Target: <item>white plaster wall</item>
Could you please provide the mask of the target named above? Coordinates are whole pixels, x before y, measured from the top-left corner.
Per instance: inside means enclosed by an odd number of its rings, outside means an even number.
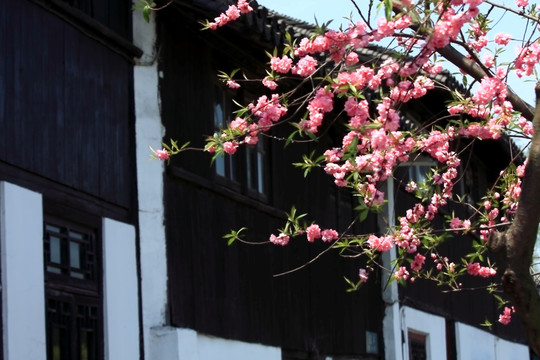
[[[485,331],[480,330],[472,326],[460,323],[455,324],[457,360],[471,360],[492,359],[496,359],[495,350],[495,337],[491,334]]]
[[[2,296],[4,359],[9,360],[20,360],[25,359],[46,360],[44,281],[43,244],[43,221],[42,198],[40,194],[6,182],[0,182],[0,223]]]
[[[528,346],[498,338],[496,338],[495,345],[496,358],[499,360],[527,360],[530,358]]]
[[[427,335],[426,342],[426,350],[427,360],[442,360],[446,359],[446,325],[445,318],[431,314],[408,307],[402,307],[402,327],[406,340],[405,344],[408,344],[407,332],[410,330]],[[409,358],[408,351],[403,351],[403,359],[408,360]],[[406,349],[408,349],[408,345],[406,345]]]
[[[398,288],[397,282],[389,283],[390,274],[384,271],[381,274],[382,280],[382,298],[385,304],[385,311],[383,321],[383,337],[385,353],[385,359],[389,360],[402,359],[403,353],[402,348],[401,323],[401,319]],[[389,225],[395,224],[394,201],[394,196],[388,196],[388,202],[385,206],[383,215],[378,218],[378,225],[381,231],[385,231]],[[391,250],[382,254],[382,258],[383,266],[388,269],[392,268],[392,262],[396,257],[396,249],[392,248]],[[391,177],[386,183],[383,191],[388,194],[394,194],[394,183]]]
[[[163,178],[164,164],[156,160],[149,161],[150,152],[149,147],[159,148],[164,132],[160,117],[160,108],[158,88],[158,76],[155,47],[156,32],[153,16],[150,23],[146,23],[143,19],[140,11],[133,11],[133,40],[136,45],[143,50],[144,54],[134,67],[134,89],[137,173],[138,189],[140,256],[143,336],[146,359],[155,359],[147,355],[152,353],[151,328],[164,326],[166,319],[167,291],[167,269],[163,198]]]
[[[476,328],[472,326],[460,323],[455,324],[456,337],[457,359],[462,360],[527,360],[530,358],[527,346],[500,339],[489,332]]]
[[[254,344],[211,337],[200,335],[198,337],[198,346],[199,360],[229,359],[244,360],[251,360],[255,359],[262,360],[281,360],[281,350],[282,349],[258,344]]]
[[[138,288],[135,230],[133,226],[109,219],[103,219],[103,259],[104,321],[105,343],[105,360],[139,359],[139,321]]]
[[[281,360],[281,350],[280,348],[213,337],[200,334],[193,330],[167,327],[153,329],[152,333],[155,343],[160,345],[153,347],[154,351],[151,358],[162,360],[207,360],[224,359],[247,360]]]

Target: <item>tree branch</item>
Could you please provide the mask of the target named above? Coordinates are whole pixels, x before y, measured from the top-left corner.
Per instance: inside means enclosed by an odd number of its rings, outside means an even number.
[[[500,265],[499,270],[502,274],[502,284],[505,292],[511,300],[525,328],[529,341],[530,346],[536,354],[540,356],[540,297],[533,278],[530,272],[530,267],[540,219],[540,162],[540,82],[535,86],[536,98],[536,107],[533,122],[536,131],[532,140],[528,161],[522,186],[522,195],[519,200],[518,209],[513,223],[505,233],[495,233],[489,238],[488,246],[495,256]]]

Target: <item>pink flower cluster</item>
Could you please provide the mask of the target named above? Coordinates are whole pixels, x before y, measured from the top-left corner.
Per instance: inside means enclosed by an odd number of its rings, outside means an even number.
[[[466,265],[468,266],[467,267],[467,273],[470,275],[484,277],[484,278],[491,277],[496,275],[496,270],[493,269],[493,268],[482,266],[477,262]]]
[[[484,77],[481,82],[479,87],[475,92],[472,98],[474,102],[478,105],[487,105],[495,98],[502,102],[506,99],[507,95],[507,86],[502,80],[497,77]]]
[[[419,148],[430,155],[438,161],[443,163],[447,161],[449,156],[449,141],[454,138],[454,133],[450,131],[443,133],[438,130],[434,130],[430,132],[428,137],[419,141]]]
[[[508,308],[510,307],[505,307],[502,314],[499,315],[499,317],[498,322],[502,324],[503,325],[508,325],[511,321],[512,312],[513,313],[515,313],[515,311],[514,307]]]
[[[292,74],[294,74],[298,75],[302,77],[307,77],[313,74],[316,70],[316,68],[318,64],[317,60],[312,57],[308,55],[302,57],[298,62],[291,70]]]
[[[459,219],[458,217],[454,217],[450,220],[449,225],[451,229],[457,229],[466,231],[470,229],[471,225],[471,221],[469,219],[463,220]],[[459,231],[455,231],[456,234]]]
[[[391,235],[383,236],[379,237],[375,235],[371,234],[368,239],[367,242],[371,249],[378,250],[376,251],[384,252],[389,251],[392,247],[394,243],[394,237]]]
[[[238,143],[234,141],[228,141],[223,144],[223,151],[229,155],[232,155],[236,153],[238,147]]]
[[[394,278],[399,281],[400,280],[406,281],[409,277],[409,273],[404,266],[402,266],[397,270],[399,271],[394,272]]]
[[[163,161],[168,160],[170,159],[170,155],[166,149],[164,148],[160,150],[155,150],[155,155],[158,159]]]
[[[226,84],[229,88],[234,89],[240,88],[240,84],[239,84],[235,81],[231,79],[228,79],[226,83]]]
[[[496,44],[505,46],[509,43],[512,38],[512,35],[504,33],[499,33],[497,34],[496,34],[494,39]]]
[[[424,213],[424,207],[420,204],[416,204],[413,208],[407,211],[407,216],[399,218],[400,225],[397,232],[394,240],[397,246],[401,248],[406,249],[407,253],[411,254],[416,252],[421,243],[420,240],[416,234],[414,226],[411,224],[415,224]]]
[[[412,99],[416,99],[421,97],[425,95],[427,91],[434,88],[434,82],[430,79],[424,76],[418,76],[413,83],[412,81],[406,80],[399,82],[397,86],[396,86],[391,89],[389,97],[395,101],[399,101],[405,103]]]
[[[444,47],[457,38],[463,25],[472,20],[479,12],[478,5],[481,1],[468,1],[469,7],[463,9],[458,12],[451,7],[444,6],[445,2],[438,3],[438,9],[440,13],[440,17],[433,29],[431,36],[427,38],[427,48],[433,50]],[[450,3],[454,6],[462,6],[464,1],[453,1]]]
[[[273,234],[270,237],[270,242],[276,245],[285,246],[289,243],[290,237],[287,235],[283,233],[281,233],[277,236]]]
[[[420,271],[422,268],[425,262],[425,256],[421,254],[417,253],[412,263],[411,264],[411,269],[415,271]]]
[[[306,233],[308,242],[313,242],[317,239],[321,238],[320,239],[325,242],[330,242],[339,239],[339,233],[333,229],[329,229],[321,230],[318,224],[313,224],[306,228]]]
[[[278,94],[273,94],[270,100],[266,95],[259,97],[256,104],[250,103],[248,107],[253,115],[258,118],[258,125],[261,130],[266,131],[270,128],[272,124],[280,120],[287,112],[287,108],[280,103],[280,98]]]
[[[309,54],[315,54],[328,51],[332,59],[337,63],[343,60],[347,61],[347,58],[350,53],[349,49],[355,49],[362,48],[368,45],[373,38],[367,32],[367,25],[363,22],[358,22],[349,27],[345,32],[330,30],[323,35],[319,35],[313,39],[305,38],[301,40],[299,45],[295,50],[295,56],[303,56]],[[348,59],[349,63],[355,63],[355,57],[354,55]]]
[[[327,91],[324,87],[316,91],[315,98],[314,96],[309,102],[308,107],[309,115],[309,119],[301,122],[300,125],[303,129],[312,133],[317,133],[319,127],[322,123],[323,119],[323,114],[332,111],[333,107],[333,94],[331,91]]]
[[[230,22],[235,20],[239,18],[241,14],[246,14],[254,10],[253,9],[246,0],[239,0],[237,5],[230,5],[226,11],[215,18],[213,22],[208,23],[208,27],[213,30],[223,26]]]
[[[540,62],[540,40],[535,42],[528,47],[522,48],[520,46],[516,47],[517,57],[514,63],[515,70],[518,77],[529,76],[533,74],[535,66]]]
[[[359,268],[359,277],[361,282],[367,282],[369,278],[368,274],[366,270],[366,269],[361,268],[360,270]]]
[[[287,74],[291,69],[292,63],[292,59],[285,55],[284,54],[282,58],[276,57],[272,57],[270,61],[270,65],[271,69],[279,73]]]

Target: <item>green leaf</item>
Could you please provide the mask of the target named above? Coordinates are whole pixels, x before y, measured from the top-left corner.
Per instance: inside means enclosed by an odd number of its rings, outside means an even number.
[[[369,213],[369,210],[367,209],[365,209],[361,211],[359,217],[359,221],[361,222],[365,221]]]
[[[151,9],[149,5],[146,5],[142,10],[143,17],[146,22],[149,23],[150,21],[150,17]]]
[[[385,12],[385,16],[388,21],[389,21],[392,19],[392,15],[393,1],[391,0],[384,0]]]

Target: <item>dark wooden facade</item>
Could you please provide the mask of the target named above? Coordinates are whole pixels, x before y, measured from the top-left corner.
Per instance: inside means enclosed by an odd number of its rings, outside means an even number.
[[[103,359],[104,350],[101,224],[104,217],[135,225],[137,221],[137,214],[133,98],[133,59],[142,53],[131,42],[131,1],[83,0],[24,0],[16,1],[0,0],[0,144],[0,179],[40,193],[43,201],[44,227],[44,268],[46,340],[47,357],[74,358],[79,355],[89,359]],[[47,231],[54,228],[58,230],[52,243]],[[89,269],[92,264],[92,273],[76,273],[78,268]],[[73,229],[87,229],[84,234]]]
[[[343,276],[355,277],[361,262],[340,259],[336,253],[327,254],[310,266],[282,277],[272,275],[303,265],[325,247],[308,245],[304,239],[295,240],[284,249],[271,245],[252,245],[236,244],[228,248],[222,235],[244,226],[248,227],[247,240],[264,241],[286,223],[284,214],[294,203],[301,212],[307,212],[322,225],[344,230],[353,216],[351,199],[339,192],[325,175],[313,175],[304,180],[300,171],[290,164],[300,159],[300,154],[313,150],[306,146],[283,149],[281,143],[271,143],[269,149],[269,188],[265,198],[251,196],[243,179],[231,183],[217,176],[207,153],[192,153],[173,160],[166,177],[166,207],[171,325],[191,328],[210,335],[268,344],[313,355],[366,354],[366,331],[376,332],[379,337],[379,356],[382,356],[382,323],[384,307],[381,297],[381,283],[373,280],[356,293],[346,293]],[[195,1],[175,6],[159,14],[162,113],[167,132],[165,139],[173,138],[200,147],[204,145],[204,137],[214,133],[214,95],[218,70],[230,71],[235,67],[261,73],[261,65],[268,61],[260,47],[269,49],[278,42],[284,23],[266,17],[266,13],[256,13],[245,21],[215,32],[197,30],[197,21],[215,16],[219,1]],[[496,321],[499,312],[492,298],[482,291],[443,294],[440,288],[424,282],[418,282],[400,290],[400,303],[448,318],[448,334],[455,320],[476,326],[488,318]],[[498,173],[510,159],[509,144],[502,142],[488,142],[474,145],[472,159],[463,168],[469,181],[457,185],[476,199],[494,181]],[[445,111],[444,102],[450,100],[447,93],[433,91],[421,102],[402,108],[426,122]],[[495,333],[508,339],[524,341],[518,324],[508,327],[494,326]],[[461,238],[448,245],[449,255],[458,258],[470,245],[470,239]],[[357,233],[379,232],[375,218],[371,217],[356,229]],[[397,213],[411,202],[403,193],[397,192]],[[235,92],[239,101],[249,99],[250,88]],[[472,280],[471,286],[484,285],[481,281]],[[241,159],[244,155],[241,149],[234,157]]]
[[[104,2],[70,4],[60,1],[13,1],[1,0],[0,12],[1,49],[0,66],[0,172],[1,178],[41,192],[55,201],[133,223],[135,219],[134,205],[136,204],[134,160],[134,131],[132,75],[132,59],[136,51],[129,41],[130,25],[130,8],[125,4],[116,9],[97,11]],[[100,17],[106,17],[110,20],[104,25]]]
[[[268,150],[268,187],[265,196],[255,196],[247,190],[242,171],[235,183],[216,176],[208,154],[192,153],[173,160],[166,176],[166,216],[169,275],[170,317],[172,325],[191,328],[210,335],[272,345],[317,356],[322,354],[343,355],[366,354],[366,331],[377,332],[382,355],[382,323],[383,309],[379,281],[373,281],[355,293],[347,293],[343,275],[357,279],[360,261],[341,261],[335,251],[323,256],[313,264],[291,274],[279,277],[273,275],[301,266],[327,247],[320,244],[310,245],[302,236],[284,248],[270,244],[248,245],[236,243],[229,248],[222,236],[232,230],[246,225],[248,241],[268,242],[269,235],[285,225],[285,213],[295,204],[299,212],[309,212],[309,220],[317,220],[323,226],[344,230],[352,217],[352,198],[339,192],[328,176],[311,176],[304,180],[302,171],[291,166],[307,148],[283,148],[283,143],[270,143]],[[217,85],[216,73],[238,60],[250,63],[252,71],[267,61],[263,50],[245,55],[246,48],[254,46],[244,39],[229,37],[225,48],[221,36],[211,32],[201,32],[197,29],[196,14],[185,9],[177,8],[160,14],[161,70],[163,74],[160,84],[163,118],[167,130],[166,139],[191,140],[196,147],[203,145],[203,136],[214,133],[214,92]],[[358,231],[369,231],[377,225],[374,217],[358,227]],[[241,150],[234,156],[240,163],[245,155]]]

